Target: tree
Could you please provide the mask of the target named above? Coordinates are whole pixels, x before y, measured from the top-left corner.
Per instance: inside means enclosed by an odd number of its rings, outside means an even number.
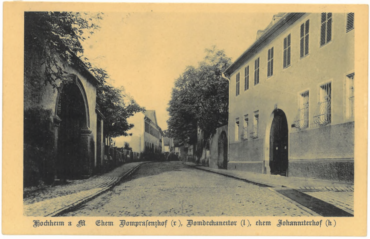
[[[64,71],[64,66],[67,64],[71,65],[76,64],[85,64],[81,61],[72,60],[78,56],[82,57],[84,50],[81,44],[87,37],[86,33],[91,34],[100,27],[93,22],[102,19],[102,13],[98,13],[93,15],[85,13],[73,12],[25,12],[25,62],[32,62],[32,64],[25,64],[25,76],[32,81],[39,81],[43,78],[45,84],[48,83],[56,87],[56,80],[67,80],[68,72]],[[38,64],[43,68],[42,73],[37,66],[35,68],[33,64]]]
[[[124,145],[124,149],[131,149],[131,148],[128,142],[125,142]]]
[[[116,88],[106,83],[98,86],[97,91],[97,102],[99,106],[101,113],[105,116],[104,123],[104,137],[108,138],[112,138],[120,136],[127,136],[126,132],[135,125],[127,123],[127,118],[132,117],[135,113],[144,111],[145,109],[141,107],[132,99],[127,99],[128,103],[125,103],[125,96],[123,88]]]
[[[134,126],[129,124],[126,119],[135,113],[144,110],[133,99],[125,100],[125,96],[123,88],[116,88],[108,84],[109,75],[105,70],[91,64],[87,58],[83,56],[84,50],[80,42],[91,36],[99,27],[95,22],[101,20],[103,13],[97,13],[93,14],[89,13],[69,12],[25,12],[25,64],[25,78],[31,83],[27,85],[35,88],[29,91],[36,91],[48,83],[57,88],[57,80],[68,81],[69,73],[64,70],[66,65],[72,65],[76,64],[90,71],[100,83],[97,87],[97,102],[100,107],[100,110],[105,117],[104,124],[104,135],[109,138],[126,135],[126,131]]]
[[[172,97],[170,101],[168,110],[170,117],[168,121],[168,131],[170,136],[183,142],[192,144],[196,142],[196,138],[197,126],[203,131],[206,138],[215,133],[216,129],[221,126],[227,124],[228,116],[228,82],[222,76],[222,72],[231,64],[231,60],[226,55],[223,50],[218,50],[214,47],[210,49],[206,49],[206,58],[201,62],[197,68],[191,66],[187,67],[185,71],[176,81],[172,93]]]

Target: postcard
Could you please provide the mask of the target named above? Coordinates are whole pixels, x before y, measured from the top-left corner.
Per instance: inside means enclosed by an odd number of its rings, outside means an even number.
[[[3,235],[196,235],[223,236],[227,235],[298,236],[367,236],[367,169],[368,5],[285,4],[155,3],[67,3],[5,2],[4,6],[3,91],[3,182],[2,221]]]

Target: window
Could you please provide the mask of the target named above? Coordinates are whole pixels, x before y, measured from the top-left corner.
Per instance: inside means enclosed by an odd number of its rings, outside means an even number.
[[[236,118],[235,125],[235,141],[239,141],[239,118]]]
[[[145,122],[145,131],[146,133],[150,133],[150,126],[148,122]]]
[[[319,104],[318,102],[319,113],[320,114],[315,117],[315,123],[321,124],[326,124],[331,123],[331,95],[332,91],[331,87],[331,83],[326,83],[328,84],[321,85],[319,91]]]
[[[354,73],[352,73],[346,76],[347,80],[346,82],[347,86],[347,118],[349,119],[353,119],[354,117]]]
[[[257,138],[258,136],[258,129],[259,117],[259,113],[257,110],[254,114],[253,127],[254,127],[253,129],[253,133],[252,131],[253,138]]]
[[[248,139],[248,122],[249,124],[248,119],[248,114],[244,116],[244,120],[243,131],[243,139]]]
[[[255,61],[255,65],[254,80],[254,85],[257,85],[259,82],[259,59],[258,57]]]
[[[274,48],[272,46],[272,48],[268,50],[268,65],[267,69],[268,67],[267,75],[268,77],[273,75],[273,52]]]
[[[289,66],[290,66],[291,50],[291,36],[290,34],[285,38],[284,39],[284,50],[283,67],[285,68]]]
[[[237,73],[236,78],[236,96],[238,96],[240,92],[240,73]]]
[[[308,55],[309,51],[309,20],[306,21],[306,22],[301,25],[300,34],[300,56],[301,58],[307,55]]]
[[[346,32],[348,32],[354,29],[354,13],[349,13],[348,12],[347,17]]]
[[[331,41],[332,35],[332,13],[322,13],[321,16],[321,36],[320,45],[322,46]]]
[[[244,90],[248,90],[249,88],[249,66],[245,67],[245,80],[244,84],[245,82],[244,87],[245,85]]]
[[[305,93],[300,94],[300,101],[299,116],[300,120],[299,121],[299,128],[307,128],[309,125],[309,91],[303,92]]]

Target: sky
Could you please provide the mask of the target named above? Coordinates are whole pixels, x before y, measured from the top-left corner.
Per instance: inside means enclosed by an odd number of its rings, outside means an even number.
[[[182,74],[187,66],[196,66],[205,56],[205,49],[210,48],[214,45],[219,49],[224,51],[234,61],[255,41],[257,30],[264,29],[270,22],[275,12],[266,13],[218,12],[154,12],[149,10],[138,12],[104,12],[103,20],[99,22],[100,30],[96,31],[90,38],[83,43],[85,54],[92,63],[106,70],[113,80],[112,84],[117,87],[123,86],[127,94],[134,98],[139,105],[149,110],[155,110],[158,124],[163,130],[167,129],[167,121],[169,117],[167,110],[175,80]]]

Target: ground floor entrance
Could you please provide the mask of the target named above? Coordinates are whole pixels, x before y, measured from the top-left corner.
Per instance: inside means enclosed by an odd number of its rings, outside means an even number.
[[[288,125],[286,116],[284,112],[280,109],[276,109],[273,113],[273,120],[271,126],[269,147],[270,145],[269,159],[270,173],[276,175],[287,176],[288,162]]]
[[[227,164],[228,160],[227,157],[228,153],[227,151],[228,147],[228,143],[226,133],[223,131],[219,137],[218,142],[218,166],[221,168],[227,169]]]
[[[75,83],[69,83],[64,85],[58,98],[56,112],[60,120],[60,125],[57,134],[58,134],[57,141],[57,155],[56,172],[58,178],[64,180],[68,178],[77,178],[90,175],[92,163],[94,155],[94,146],[91,132],[87,126],[87,112],[84,99],[80,89]]]

